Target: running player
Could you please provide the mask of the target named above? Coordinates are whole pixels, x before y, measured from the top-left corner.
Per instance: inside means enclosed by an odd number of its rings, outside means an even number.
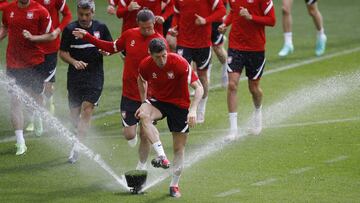
[[[323,22],[323,18],[318,8],[317,0],[305,0],[307,8],[309,14],[312,18],[316,28],[317,34],[315,52],[316,55],[319,56],[323,55],[325,51],[327,38],[324,31]],[[293,0],[282,0],[282,20],[284,40],[284,44],[278,55],[282,57],[286,56],[290,54],[294,51],[294,48],[292,40],[292,17],[291,12]]]
[[[43,103],[42,93],[44,88],[43,83],[46,76],[43,69],[43,63],[45,59],[44,53],[38,44],[30,41],[24,36],[24,29],[39,36],[47,35],[52,32],[52,27],[50,15],[46,9],[36,2],[32,0],[18,0],[7,5],[3,12],[2,22],[4,31],[0,39],[3,39],[4,35],[8,34],[8,42],[6,58],[7,64],[7,75],[15,79],[16,83],[35,99],[41,107]],[[24,119],[23,117],[22,104],[17,95],[11,94],[11,118],[17,140],[17,150],[16,155],[20,155],[25,153],[27,149],[23,135]]]
[[[103,59],[104,52],[100,52],[95,46],[83,40],[79,39],[72,35],[72,33],[75,29],[80,28],[84,29],[93,36],[97,38],[109,41],[112,41],[110,33],[106,25],[98,21],[93,19],[95,12],[95,3],[91,0],[79,0],[77,4],[77,12],[78,20],[71,23],[64,29],[62,36],[60,50],[60,56],[62,60],[69,64],[68,70],[67,81],[68,96],[70,111],[72,122],[77,129],[79,139],[83,139],[89,127],[94,108],[98,104],[102,91],[104,82]],[[70,163],[74,163],[78,160],[79,154],[79,148],[78,143],[74,143],[70,153],[69,160]]]
[[[246,69],[246,75],[248,78],[248,87],[253,99],[253,103],[255,107],[252,120],[252,125],[250,129],[250,133],[258,135],[262,129],[262,91],[260,87],[260,81],[265,65],[265,40],[265,26],[274,26],[276,21],[274,8],[272,0],[257,0],[253,1],[243,0],[237,0],[235,1],[229,1],[230,9],[231,9],[229,14],[226,18],[224,24],[219,26],[219,31],[223,33],[226,31],[226,27],[232,24],[229,38],[228,61],[229,68],[228,70],[229,80],[227,97],[230,125],[230,131],[234,136],[237,132],[237,89],[241,73],[244,68]]]
[[[136,146],[137,142],[136,130],[139,119],[135,118],[135,112],[140,107],[141,103],[140,95],[138,91],[137,76],[138,78],[138,68],[140,61],[149,55],[148,50],[148,45],[151,40],[155,38],[163,38],[161,34],[154,31],[155,16],[149,9],[143,9],[138,12],[137,16],[138,28],[133,28],[126,31],[118,39],[113,42],[102,41],[93,37],[85,31],[79,29],[72,33],[77,37],[82,38],[90,43],[107,52],[112,53],[120,52],[125,50],[127,54],[125,58],[122,82],[122,95],[120,107],[123,127],[123,133],[128,142],[129,145],[133,147]],[[150,144],[147,138],[143,135],[141,127],[140,130],[140,138],[141,140],[139,148],[139,161],[136,169],[146,169],[146,162],[150,149]]]
[[[166,157],[158,132],[153,124],[153,120],[159,120],[167,117],[167,121],[168,127],[173,136],[174,164],[172,174],[172,179],[170,185],[170,195],[173,197],[179,197],[181,196],[178,184],[182,170],[184,166],[184,159],[185,147],[189,130],[189,126],[192,127],[196,124],[196,110],[203,93],[203,89],[201,84],[191,67],[185,59],[174,53],[167,53],[166,46],[164,39],[153,39],[149,45],[150,56],[144,59],[139,66],[139,76],[138,81],[140,94],[143,103],[136,113],[136,116],[140,118],[145,134],[152,144],[158,157],[152,160],[152,166],[157,167],[168,168],[170,164]],[[192,103],[190,104],[188,85],[195,89],[195,95]],[[147,99],[149,95],[145,94],[150,87],[152,91],[152,95]]]
[[[211,63],[211,23],[224,16],[226,12],[224,5],[217,0],[199,0],[195,1],[191,0],[174,0],[174,9],[173,26],[169,31],[173,36],[177,36],[177,53],[181,55],[191,64],[192,60],[196,65],[197,73],[204,89],[204,94],[197,110],[197,123],[203,123],[205,119],[205,112],[208,95],[208,70]]]

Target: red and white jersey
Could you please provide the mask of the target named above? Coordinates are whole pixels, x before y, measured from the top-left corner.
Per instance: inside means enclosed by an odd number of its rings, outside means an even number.
[[[71,12],[66,3],[66,0],[34,0],[36,1],[40,4],[47,9],[50,14],[52,20],[52,24],[54,29],[58,28],[62,31],[69,24],[72,19],[72,17]],[[47,54],[53,53],[58,51],[60,46],[60,34],[56,39],[47,43],[41,43],[40,45],[46,55]],[[62,18],[61,23],[59,13],[63,14],[62,15]]]
[[[214,22],[221,22],[222,23],[224,19],[225,15],[216,19],[215,20]],[[229,0],[220,0],[218,1],[223,2],[225,8],[225,10],[227,5],[228,1]]]
[[[148,49],[148,45],[151,40],[155,38],[160,38],[166,41],[161,34],[157,33],[147,37],[143,36],[138,28],[133,28],[124,32],[118,39],[113,42],[110,42],[99,40],[89,34],[85,35],[84,39],[99,48],[110,53],[114,53],[125,50],[126,54],[124,65],[122,81],[123,81],[122,91],[122,95],[133,100],[140,101],[140,95],[138,89],[137,83],[138,71],[138,67],[140,63],[145,57],[149,56]]]
[[[44,61],[44,52],[40,49],[39,44],[31,42],[23,37],[23,30],[27,30],[34,35],[41,35],[52,31],[52,27],[51,18],[49,12],[42,6],[36,2],[31,0],[29,6],[25,8],[18,8],[17,1],[11,3],[7,6],[3,12],[3,16],[2,21],[3,25],[8,28],[8,43],[6,56],[7,64],[7,68],[27,68],[32,67],[41,63]]]
[[[137,15],[138,11],[142,9],[143,8],[147,8],[153,12],[155,16],[161,16],[166,20],[173,12],[173,0],[119,0],[117,11],[117,15],[118,17],[123,19],[122,29],[122,33],[128,29],[138,27],[136,20]],[[128,7],[131,2],[136,2],[141,6],[139,10],[130,11],[129,12]],[[161,24],[156,23],[155,26],[155,30],[159,33],[163,33],[163,25]],[[164,13],[162,10],[162,3],[165,3],[166,5],[164,9]]]
[[[195,73],[191,68],[191,67],[185,59],[177,54],[173,53],[168,53],[167,57],[167,61],[164,67],[161,68],[157,66],[153,59],[149,56],[142,60],[139,66],[139,73],[143,80],[148,81],[148,86],[152,91],[151,97],[157,100],[173,104],[179,107],[184,109],[188,109],[190,105],[190,99],[189,94],[188,85],[197,80],[198,78]]]
[[[119,0],[108,0],[108,4],[113,6],[117,6],[119,2]]]
[[[265,37],[265,26],[274,26],[276,21],[274,8],[272,0],[229,0],[230,9],[231,9],[229,14],[225,20],[225,24],[228,25],[232,24],[231,30],[229,35],[229,48],[246,51],[264,51],[265,49],[266,38]],[[246,8],[252,16],[252,20],[248,20],[243,17],[239,15],[240,9],[242,7]]]
[[[211,37],[211,23],[222,17],[226,14],[226,10],[222,2],[218,0],[174,0],[174,15],[172,25],[172,27],[177,26],[178,33],[177,40],[177,45],[190,48],[203,48],[212,46]],[[206,19],[206,25],[199,26],[195,24],[196,17],[195,14],[196,14]]]

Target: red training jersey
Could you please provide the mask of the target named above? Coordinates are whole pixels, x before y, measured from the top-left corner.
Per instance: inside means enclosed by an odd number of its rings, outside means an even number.
[[[109,42],[97,39],[89,34],[85,35],[84,39],[92,44],[105,51],[112,53],[114,53],[125,50],[126,54],[123,71],[122,84],[122,95],[133,100],[141,101],[140,96],[137,85],[138,69],[139,64],[145,57],[149,56],[148,49],[148,45],[151,40],[155,38],[160,38],[166,41],[161,34],[155,32],[153,35],[147,37],[143,36],[138,28],[133,28],[124,32],[118,39],[113,42]]]
[[[7,0],[0,0],[0,11],[2,11],[8,4]]]
[[[117,13],[118,18],[122,18],[123,19],[122,28],[122,32],[126,31],[128,29],[138,27],[136,19],[138,11],[145,7],[152,11],[153,12],[155,16],[161,16],[166,20],[173,12],[173,0],[119,0],[118,6]],[[130,11],[129,12],[128,7],[131,2],[136,2],[141,6],[139,10]],[[155,30],[159,33],[163,33],[163,25],[161,24],[156,23],[155,26]],[[162,12],[162,3],[165,3],[166,5],[164,9],[164,12]]]
[[[177,26],[178,33],[177,40],[177,45],[190,48],[203,48],[212,46],[211,37],[211,24],[217,19],[222,17],[226,14],[226,10],[222,2],[218,0],[174,0],[174,15],[172,25],[172,27]],[[200,26],[195,24],[196,17],[195,14],[196,14],[206,19],[206,24]]]
[[[272,0],[229,0],[230,9],[231,9],[229,14],[225,20],[225,24],[228,25],[232,24],[231,30],[229,35],[229,48],[246,51],[264,51],[265,49],[266,38],[265,37],[265,26],[274,26],[276,21],[274,8]],[[247,9],[252,16],[252,20],[248,20],[243,17],[239,15],[240,10],[241,6]]]
[[[119,2],[119,0],[108,0],[108,4],[113,6],[117,6]]]
[[[51,19],[48,11],[42,6],[36,2],[31,0],[29,4],[26,8],[19,8],[16,1],[11,3],[7,6],[3,12],[3,16],[2,21],[3,25],[8,28],[8,43],[6,56],[7,64],[7,68],[29,68],[38,65],[44,61],[44,53],[40,48],[39,44],[31,42],[23,37],[23,30],[27,30],[34,35],[41,35],[52,31]]]
[[[173,104],[179,107],[184,109],[188,109],[190,105],[190,99],[189,94],[188,85],[199,79],[186,60],[182,57],[175,53],[168,53],[167,57],[167,61],[164,67],[161,68],[157,66],[153,59],[149,56],[142,60],[139,66],[139,73],[143,80],[148,81],[148,88],[151,88],[152,92],[151,97],[157,100]]]
[[[225,15],[223,16],[222,16],[214,20],[216,21],[213,22],[221,22],[222,23],[224,19]],[[218,0],[223,3],[225,8],[226,10],[226,8],[228,1],[229,0]]]
[[[50,14],[52,22],[52,24],[54,29],[58,28],[62,31],[69,24],[72,19],[72,17],[71,12],[66,3],[66,0],[34,0],[36,1],[47,9]],[[54,53],[58,51],[60,47],[60,34],[55,40],[45,43],[41,43],[40,45],[46,55],[47,54]],[[63,17],[62,18],[61,23],[59,13],[61,13]]]

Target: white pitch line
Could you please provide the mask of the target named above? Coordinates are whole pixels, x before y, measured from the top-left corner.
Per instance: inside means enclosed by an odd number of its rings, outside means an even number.
[[[309,122],[296,123],[288,124],[282,124],[270,126],[264,126],[264,129],[288,128],[291,127],[301,127],[315,125],[323,125],[337,123],[348,122],[359,121],[360,117],[354,117],[352,118],[338,119]],[[226,132],[230,129],[222,128],[224,129],[203,130],[199,131],[191,131],[191,134],[204,134],[216,132],[217,133]],[[98,139],[123,138],[119,135],[116,135],[112,136],[92,137],[88,137],[87,139],[95,140]],[[0,139],[0,143],[4,143],[14,141],[16,140],[15,136],[9,136],[9,135],[4,138]],[[167,132],[160,132],[161,135],[168,134],[170,133],[166,131]],[[40,138],[31,138],[27,140],[33,140],[38,139]],[[24,136],[27,136],[26,137],[32,133],[25,133]],[[246,130],[244,129],[239,129],[242,130]],[[52,138],[50,137],[45,137],[48,138]]]
[[[302,167],[304,168],[299,168],[291,170],[289,173],[292,174],[300,174],[314,169],[314,167]]]
[[[333,163],[341,161],[348,159],[348,156],[342,155],[338,157],[336,157],[336,158],[324,161],[324,163],[330,164]]]
[[[269,75],[280,72],[300,67],[304,65],[308,65],[314,63],[322,61],[336,57],[344,55],[353,53],[359,51],[360,51],[360,47],[356,47],[356,48],[351,49],[333,53],[319,57],[313,58],[299,62],[286,65],[278,68],[265,71],[263,75]],[[119,112],[119,109],[115,109],[117,110],[113,110],[98,114],[92,117],[95,119],[98,119],[106,116],[114,114]],[[217,89],[223,87],[219,83],[209,87],[209,90],[212,90]],[[246,77],[242,77],[239,81],[246,81],[247,79]]]
[[[270,184],[275,182],[278,180],[275,178],[269,178],[258,182],[256,182],[250,185],[253,186],[262,186]]]
[[[240,189],[233,189],[231,190],[217,194],[217,195],[214,196],[216,197],[224,197],[232,195],[240,192]]]

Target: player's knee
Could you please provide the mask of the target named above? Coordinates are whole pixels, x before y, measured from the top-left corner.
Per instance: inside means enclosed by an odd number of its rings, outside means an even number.
[[[237,86],[238,86],[236,82],[229,80],[228,85],[228,90],[231,91],[237,91]]]
[[[288,16],[291,15],[291,12],[290,8],[286,6],[282,6],[282,13],[284,16]]]
[[[316,16],[318,11],[316,10],[317,9],[311,6],[308,6],[308,12],[310,16]]]

